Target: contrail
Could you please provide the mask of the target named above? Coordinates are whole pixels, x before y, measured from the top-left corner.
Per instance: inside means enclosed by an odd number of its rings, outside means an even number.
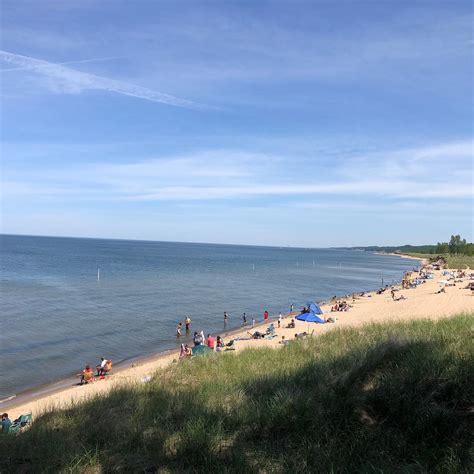
[[[15,54],[0,49],[0,59],[19,68],[25,68],[47,77],[59,79],[64,81],[80,90],[86,89],[97,90],[103,90],[113,92],[124,95],[143,99],[154,102],[162,103],[173,106],[194,109],[211,109],[216,107],[211,107],[164,93],[155,91],[136,85],[104,77],[78,71],[60,64],[56,64],[26,56]]]
[[[113,57],[95,58],[80,60],[63,62],[59,63],[55,63],[53,64],[59,65],[63,65],[76,64],[85,63],[96,62],[113,60],[118,59],[122,59],[125,57],[123,56],[121,57]],[[19,71],[31,69],[31,67],[15,67],[17,68],[0,69],[0,73],[14,71]]]

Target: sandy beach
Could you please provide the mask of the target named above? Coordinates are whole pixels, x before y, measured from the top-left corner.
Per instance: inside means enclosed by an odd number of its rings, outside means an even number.
[[[336,318],[336,323],[310,324],[295,320],[296,326],[293,330],[284,328],[296,313],[285,315],[281,327],[276,330],[277,337],[272,339],[240,340],[235,342],[236,353],[250,347],[265,347],[280,348],[281,335],[288,340],[294,339],[295,333],[314,330],[313,337],[338,328],[363,325],[369,323],[426,318],[438,319],[460,313],[474,311],[474,297],[469,289],[465,289],[468,279],[445,288],[445,293],[435,294],[441,286],[440,281],[445,279],[441,271],[433,271],[434,277],[413,289],[401,289],[400,285],[396,286],[396,296],[404,295],[406,299],[398,301],[393,301],[389,290],[381,294],[371,292],[355,299],[346,299],[352,307],[347,312],[330,312],[330,304],[322,305],[325,317]],[[178,361],[178,352],[172,352],[148,357],[140,360],[130,366],[115,370],[104,380],[100,380],[88,385],[72,385],[44,395],[35,395],[17,402],[13,400],[0,407],[1,411],[8,411],[10,418],[15,418],[22,414],[32,412],[34,418],[45,411],[55,408],[65,408],[73,404],[107,392],[116,386],[142,383],[158,369],[168,366]],[[247,331],[264,330],[268,324],[259,324],[252,329],[247,326],[226,337],[225,341],[241,337],[248,337]],[[270,315],[276,328],[275,315]],[[83,368],[78,367],[78,372]]]

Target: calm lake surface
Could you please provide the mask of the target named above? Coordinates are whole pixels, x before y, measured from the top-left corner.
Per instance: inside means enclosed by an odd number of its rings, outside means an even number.
[[[79,372],[86,363],[95,366],[102,355],[117,362],[129,358],[179,346],[175,336],[175,325],[189,313],[193,321],[191,329],[214,333],[223,331],[223,312],[227,311],[230,317],[226,329],[240,328],[242,312],[261,321],[265,308],[273,315],[288,312],[291,302],[298,309],[311,300],[322,301],[333,296],[380,287],[382,277],[385,283],[400,280],[404,271],[414,268],[415,262],[394,256],[383,256],[367,252],[343,250],[261,247],[94,239],[36,237],[0,235],[0,309],[1,313],[0,350],[0,400],[23,390]],[[100,280],[96,277],[100,267]]]

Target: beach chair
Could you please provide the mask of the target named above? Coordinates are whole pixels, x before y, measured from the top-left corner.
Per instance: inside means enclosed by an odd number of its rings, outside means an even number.
[[[11,425],[8,431],[8,434],[17,434],[20,432],[21,428],[21,424],[19,423],[15,423]]]
[[[266,330],[266,335],[271,335],[273,336],[275,332],[274,324],[272,323],[271,323]]]
[[[18,434],[21,430],[21,429],[28,425],[32,423],[33,417],[32,418],[32,413],[29,413],[25,415],[21,415],[17,420],[17,421],[10,426],[9,433]]]

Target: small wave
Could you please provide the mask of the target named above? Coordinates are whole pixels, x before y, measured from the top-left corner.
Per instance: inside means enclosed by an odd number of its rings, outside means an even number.
[[[17,395],[13,395],[4,399],[0,400],[0,404],[11,400],[15,398],[16,396]]]

